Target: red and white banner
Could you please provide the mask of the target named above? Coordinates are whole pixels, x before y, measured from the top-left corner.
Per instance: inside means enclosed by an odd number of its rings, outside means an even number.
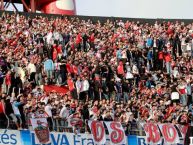
[[[143,123],[145,124],[141,124],[144,129],[144,130],[146,134],[146,142],[149,143],[157,144],[161,144],[161,137],[159,129],[157,125],[158,124],[150,123]]]
[[[104,122],[107,127],[109,134],[110,141],[111,145],[121,145],[126,144],[126,138],[124,130],[121,124],[122,123],[116,122]],[[91,130],[92,135],[96,145],[100,144],[99,145],[107,143],[106,142],[106,137],[104,125],[102,121],[88,121],[88,124]]]
[[[49,129],[48,125],[47,120],[46,118],[34,118],[30,119],[31,121],[32,127],[35,132],[36,137],[40,144],[45,144],[50,142],[49,135]]]
[[[180,141],[178,133],[174,125],[172,124],[159,124],[159,127],[162,133],[162,135],[166,143],[169,144],[180,143]]]
[[[161,144],[162,140],[163,137],[165,144],[169,144],[168,145],[180,143],[180,137],[184,138],[187,131],[187,127],[182,125],[176,125],[168,123],[167,124],[163,124],[147,123],[141,123],[142,127],[143,127],[146,134],[146,142],[151,144]]]
[[[176,125],[179,130],[181,134],[182,138],[185,138],[188,128],[188,126],[177,124],[179,125]]]
[[[40,110],[36,111],[35,114],[34,112],[32,116],[34,117],[32,118],[45,118],[49,117],[47,113],[43,110]]]
[[[112,145],[119,145],[126,144],[126,141],[125,132],[120,122],[105,122],[106,125],[108,130],[109,134],[110,141]]]
[[[82,127],[83,125],[83,120],[79,118],[76,117],[76,114],[72,114],[67,118],[68,126],[69,127],[74,127],[74,126],[78,127]]]
[[[91,130],[91,131],[95,144],[100,145],[105,144],[106,142],[106,138],[105,129],[102,121],[88,121],[88,124]]]

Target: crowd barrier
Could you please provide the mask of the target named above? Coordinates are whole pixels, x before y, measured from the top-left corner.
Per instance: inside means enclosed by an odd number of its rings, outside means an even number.
[[[133,135],[144,136],[145,134],[145,132],[141,126],[138,122],[130,122],[126,125],[122,124],[124,128],[127,135]],[[53,119],[53,124],[51,128],[49,129],[54,131],[57,132],[66,132],[71,133],[73,132],[72,127],[65,126],[60,123],[61,119]],[[16,129],[16,127],[15,123],[11,120],[9,120],[9,125],[5,125],[9,127],[6,129]],[[26,128],[30,130],[32,129],[32,127],[30,123],[29,124],[29,119],[26,118]],[[80,128],[80,132],[83,133],[88,129],[88,128],[84,126],[85,127]],[[5,129],[5,127],[3,128],[0,126],[0,130],[1,129]],[[0,124],[1,124],[4,122],[0,120]],[[64,122],[63,124],[65,124]]]
[[[1,129],[0,132],[0,145],[40,145],[36,139],[35,137],[35,133],[33,131],[27,130],[20,130],[22,131],[14,130],[5,130]],[[82,134],[78,134],[63,132],[50,132],[50,139],[51,143],[43,145],[94,145],[94,141],[92,135],[87,133]],[[131,135],[127,136],[127,144],[124,145],[148,145],[147,141],[146,143],[146,137],[144,136],[140,136]],[[183,145],[183,138],[180,138],[180,143],[174,144],[172,145]],[[107,135],[107,141],[105,145],[110,145],[110,141]],[[165,145],[164,139],[162,139],[161,144],[158,145]]]

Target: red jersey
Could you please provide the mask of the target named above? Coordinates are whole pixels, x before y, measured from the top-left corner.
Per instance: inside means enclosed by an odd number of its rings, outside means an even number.
[[[160,51],[158,54],[158,58],[161,60],[163,60],[163,51]]]
[[[125,24],[125,29],[128,29],[130,24],[127,22]]]
[[[82,40],[81,34],[78,34],[76,37],[76,44],[80,44]]]
[[[66,70],[67,68],[68,73],[73,73],[73,66],[71,64],[67,63],[66,66]]]
[[[54,49],[53,54],[53,60],[56,60],[57,58],[57,51],[58,50]]]
[[[57,48],[57,53],[62,53],[62,46],[60,44]]]
[[[6,85],[11,85],[11,75],[9,74],[8,73],[5,77],[5,81]]]
[[[118,74],[122,74],[123,75],[124,74],[124,70],[123,63],[121,62],[119,62],[119,66],[117,68],[117,72]]]
[[[94,42],[95,39],[94,34],[93,32],[90,37],[90,42]]]
[[[75,86],[74,88],[74,83],[72,79],[68,79],[67,82],[68,86],[70,91],[74,90]]]
[[[164,55],[164,60],[167,62],[171,62],[171,55],[168,53]]]
[[[76,74],[78,74],[78,70],[77,66],[73,65],[72,68],[73,66],[73,70],[74,74],[78,75]]]
[[[0,102],[0,113],[4,113],[5,111],[3,102]]]

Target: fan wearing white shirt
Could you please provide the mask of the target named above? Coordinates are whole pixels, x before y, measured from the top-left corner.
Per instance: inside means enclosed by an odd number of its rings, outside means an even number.
[[[20,111],[18,107],[23,104],[21,103],[23,102],[18,102],[16,98],[12,99],[14,100],[12,104],[12,106],[15,116],[17,116],[18,120],[19,118],[20,128],[22,126],[22,122],[21,115]]]
[[[128,62],[126,62],[126,72],[127,70],[126,75],[126,79],[133,79],[134,76],[133,75],[131,72],[131,68]]]
[[[35,83],[35,81],[36,67],[34,63],[32,62],[34,61],[30,61],[30,62],[27,67],[28,72],[30,75],[30,81],[34,81]]]
[[[70,113],[70,106],[71,105],[68,104],[64,105],[60,112],[59,116],[64,119],[67,119],[69,117]]]
[[[81,89],[81,85],[82,85],[79,75],[77,78],[76,84],[75,82],[78,98],[79,98],[80,93]]]
[[[52,44],[52,39],[53,33],[51,32],[49,32],[46,37],[47,44]]]
[[[82,78],[81,85],[80,94],[80,98],[78,99],[83,100],[85,101],[88,100],[88,96],[89,84],[88,80],[83,76]]]
[[[52,107],[49,102],[49,100],[47,104],[45,107],[45,111],[49,117],[52,117]]]
[[[52,107],[49,101],[48,101],[47,105],[45,107],[45,112],[48,116],[47,121],[48,121],[48,125],[50,128],[51,131],[53,129],[53,125],[52,112]]]
[[[36,73],[36,67],[34,63],[32,62],[34,61],[30,61],[30,62],[27,67],[28,71],[28,73],[32,74],[30,73]]]
[[[175,67],[172,73],[173,73],[174,78],[178,78],[180,75],[178,69],[178,67]]]
[[[60,67],[61,63],[57,62],[57,60],[55,60],[54,65],[54,75],[56,84],[59,85],[61,84],[60,73]]]

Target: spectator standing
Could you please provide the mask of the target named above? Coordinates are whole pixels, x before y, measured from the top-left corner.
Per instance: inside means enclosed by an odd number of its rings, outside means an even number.
[[[80,100],[88,101],[89,97],[88,99],[88,92],[90,85],[89,87],[89,83],[87,79],[83,76],[82,77],[81,87],[80,94]]]
[[[52,60],[47,58],[46,59],[44,63],[44,70],[46,74],[47,78],[47,80],[44,80],[48,83],[46,84],[50,84],[52,82],[53,76],[54,64]]]

